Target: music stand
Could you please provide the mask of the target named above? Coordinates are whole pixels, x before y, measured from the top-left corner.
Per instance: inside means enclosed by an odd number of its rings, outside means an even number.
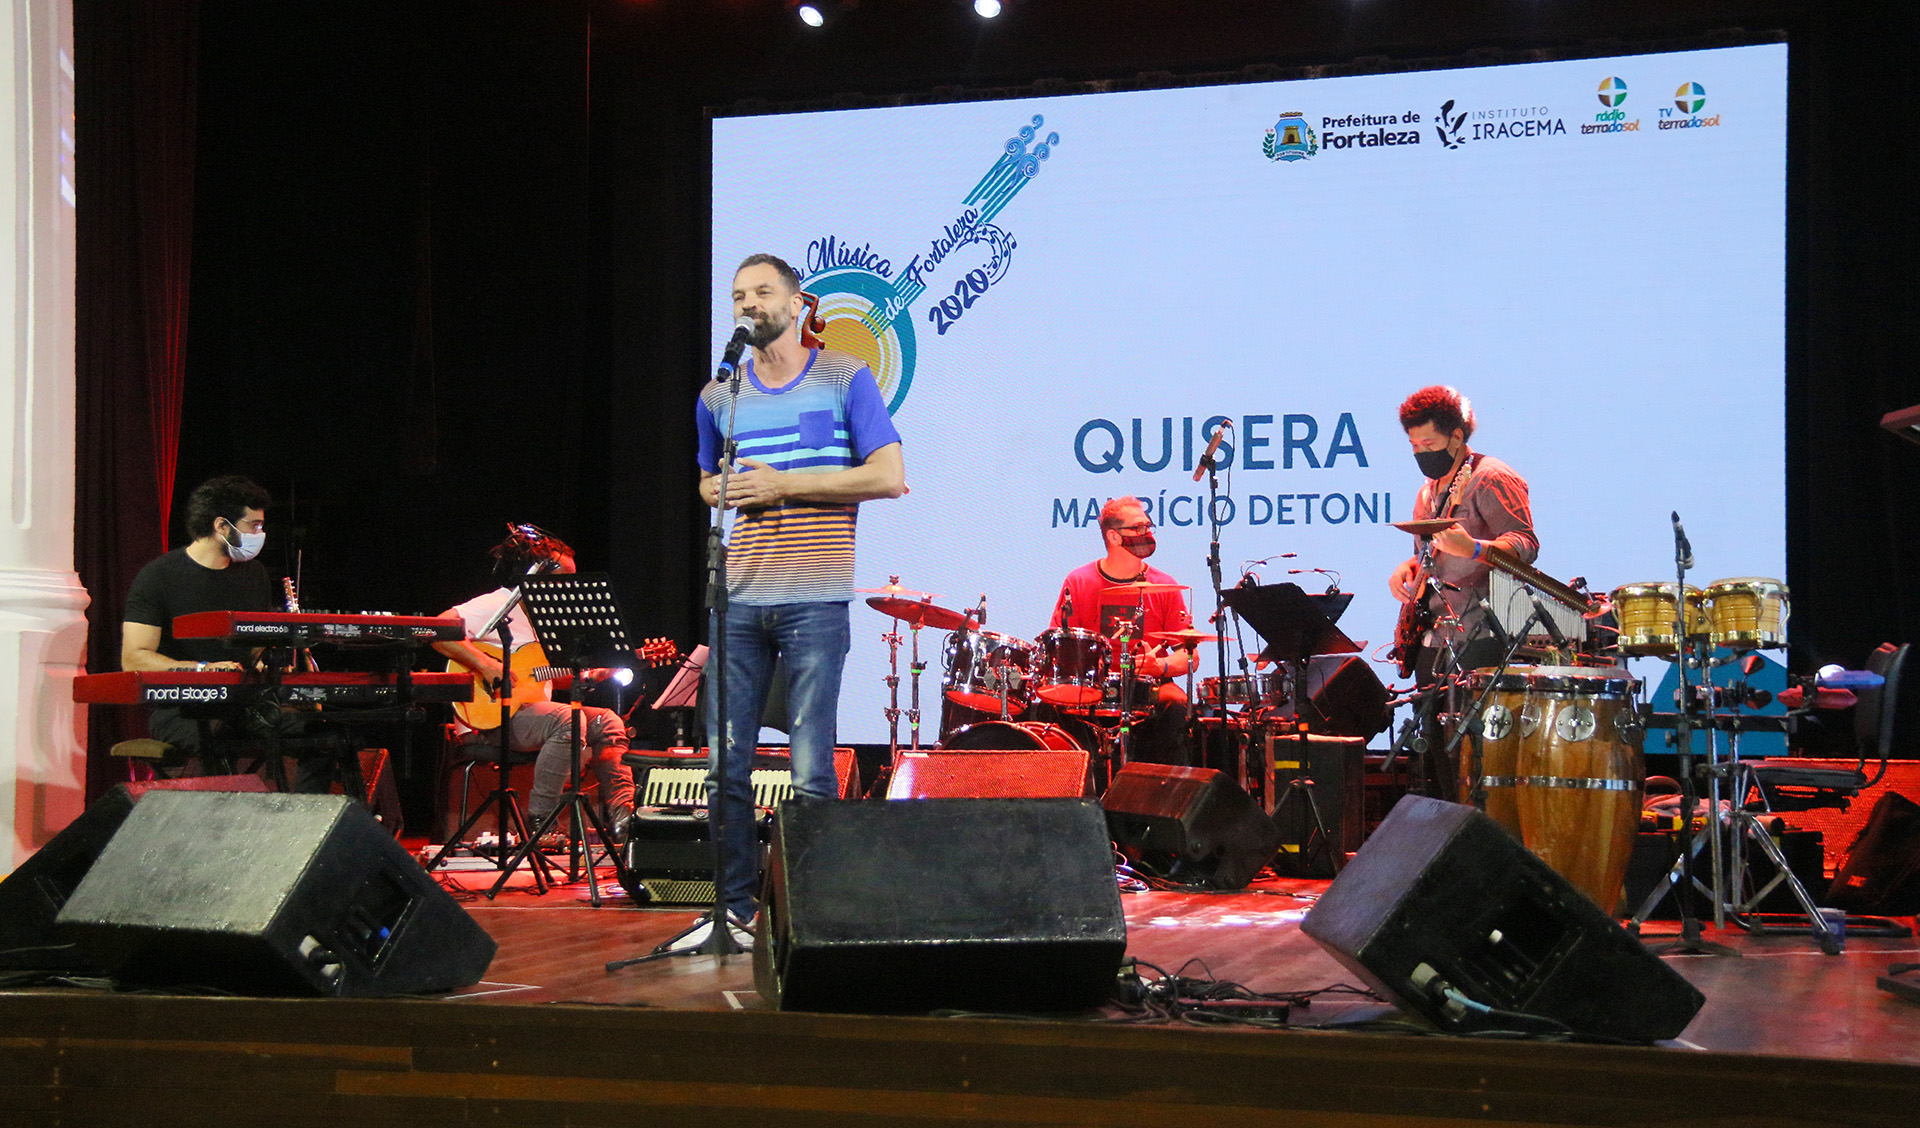
[[[1272,585],[1241,586],[1224,593],[1224,602],[1268,643],[1259,656],[1279,663],[1288,670],[1300,773],[1288,783],[1284,794],[1273,797],[1276,819],[1287,801],[1298,793],[1307,805],[1319,851],[1324,852],[1335,875],[1343,868],[1344,858],[1334,847],[1322,815],[1310,770],[1308,727],[1305,718],[1308,660],[1316,654],[1354,653],[1362,648],[1334,625],[1354,596],[1350,593],[1311,595],[1291,582]],[[1314,850],[1304,847],[1299,856],[1303,871],[1311,867]],[[1263,781],[1271,791],[1271,777]]]
[[[571,704],[570,765],[568,784],[555,808],[534,827],[513,866],[502,872],[488,895],[490,899],[498,893],[515,867],[538,847],[539,841],[564,810],[569,813],[569,882],[578,880],[580,867],[584,866],[592,907],[601,905],[598,878],[581,829],[583,821],[598,833],[601,852],[613,865],[620,885],[628,884],[624,862],[604,821],[580,789],[582,738],[581,697],[585,689],[584,671],[598,667],[631,666],[634,651],[607,573],[584,574],[527,576],[521,583],[525,611],[551,667],[567,667],[573,672],[573,700]]]

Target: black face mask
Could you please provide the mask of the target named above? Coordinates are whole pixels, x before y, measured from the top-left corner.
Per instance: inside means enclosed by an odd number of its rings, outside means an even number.
[[[1152,532],[1144,532],[1136,535],[1122,534],[1120,541],[1121,545],[1138,558],[1144,559],[1151,556],[1156,549],[1157,543]]]
[[[1414,457],[1420,469],[1427,478],[1437,480],[1445,477],[1454,465],[1454,454],[1443,449],[1430,451],[1415,451]]]

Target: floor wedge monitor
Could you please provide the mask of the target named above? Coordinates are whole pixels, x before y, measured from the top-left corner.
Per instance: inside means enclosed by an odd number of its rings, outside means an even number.
[[[1400,1005],[1449,1030],[1571,1031],[1581,1035],[1644,1042],[1678,1037],[1705,1002],[1701,993],[1489,818],[1471,807],[1411,795],[1402,799],[1309,912],[1301,928],[1356,974]]]
[[[125,983],[192,985],[249,994],[389,995],[453,990],[477,982],[495,955],[495,942],[405,851],[364,807],[341,796],[155,792],[136,805],[55,920],[92,960]]]
[[[937,1009],[1053,1011],[1098,1005],[1111,994],[1127,938],[1106,827],[1099,804],[1091,799],[960,799],[853,802],[790,800],[776,814],[754,956],[758,993],[784,1010],[910,1012]]]

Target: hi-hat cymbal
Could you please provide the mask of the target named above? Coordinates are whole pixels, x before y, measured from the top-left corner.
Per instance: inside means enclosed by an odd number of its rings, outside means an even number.
[[[966,614],[937,606],[928,601],[882,596],[872,596],[866,601],[868,605],[885,614],[914,626],[927,626],[943,630],[958,630],[969,620]]]
[[[1189,647],[1200,643],[1218,641],[1222,636],[1200,632],[1195,628],[1191,627],[1176,631],[1151,632],[1146,637],[1151,641],[1174,642]]]
[[[1448,517],[1427,519],[1411,520],[1392,522],[1393,527],[1403,532],[1423,537],[1430,536],[1459,524],[1458,519]]]
[[[1102,594],[1111,593],[1128,593],[1147,594],[1170,593],[1187,590],[1187,585],[1167,583],[1131,583],[1108,586],[1101,589]]]

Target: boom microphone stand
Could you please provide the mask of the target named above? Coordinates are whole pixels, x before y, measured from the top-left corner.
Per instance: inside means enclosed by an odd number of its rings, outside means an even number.
[[[1222,575],[1220,543],[1221,524],[1218,517],[1218,463],[1215,455],[1221,434],[1228,424],[1223,422],[1196,468],[1196,481],[1203,469],[1208,481],[1209,552],[1207,562],[1216,606],[1210,618],[1216,645],[1217,669],[1221,679],[1219,699],[1213,706],[1221,739],[1229,744],[1222,754],[1233,756],[1239,767],[1237,781],[1245,790],[1250,782],[1246,749],[1240,749],[1237,756],[1230,744],[1235,739],[1227,722],[1227,660],[1226,637],[1227,610]],[[1196,706],[1190,695],[1189,704],[1193,711],[1192,735],[1196,740],[1204,764],[1206,727],[1199,719],[1203,705]],[[1197,663],[1197,649],[1189,652],[1189,663]]]

